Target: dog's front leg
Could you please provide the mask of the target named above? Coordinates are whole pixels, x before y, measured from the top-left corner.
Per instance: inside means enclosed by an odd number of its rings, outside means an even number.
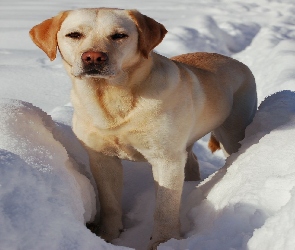
[[[98,189],[100,205],[100,222],[98,234],[107,241],[110,241],[114,239],[119,237],[120,232],[123,228],[122,221],[122,199],[123,177],[123,171],[121,161],[118,157],[110,157],[98,152],[88,149],[91,171],[93,175]]]
[[[166,155],[161,155],[149,160],[152,165],[153,173],[157,187],[156,188],[156,205],[154,215],[154,224],[152,236],[149,247],[149,249],[155,249],[162,242],[164,242],[171,238],[180,239],[180,226],[179,213],[181,197],[184,179],[184,168],[187,156],[186,151],[182,153],[178,153]]]

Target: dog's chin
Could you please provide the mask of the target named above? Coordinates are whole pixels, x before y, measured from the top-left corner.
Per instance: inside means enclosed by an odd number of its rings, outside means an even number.
[[[102,79],[100,78],[107,79],[111,79],[115,77],[115,74],[109,74],[93,73],[84,73],[86,74],[82,74],[81,77],[82,78],[93,78]]]

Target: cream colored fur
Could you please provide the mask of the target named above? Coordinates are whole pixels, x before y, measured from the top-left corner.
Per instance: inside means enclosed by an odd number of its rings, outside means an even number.
[[[147,161],[151,164],[156,186],[156,202],[153,233],[149,248],[155,248],[160,243],[172,238],[180,238],[179,208],[184,178],[197,181],[200,177],[197,160],[192,151],[193,143],[209,132],[213,132],[214,136],[227,154],[235,153],[240,146],[239,141],[243,139],[246,126],[251,122],[256,111],[257,102],[255,80],[249,69],[240,62],[218,54],[198,53],[183,55],[169,59],[151,51],[161,41],[166,33],[164,26],[134,10],[101,9],[84,9],[64,12],[33,27],[30,33],[33,41],[53,60],[56,55],[56,48],[60,51],[65,67],[72,81],[73,86],[71,94],[72,103],[74,107],[73,130],[89,153],[91,169],[97,184],[101,206],[100,223],[100,235],[108,241],[118,237],[123,228],[121,202],[123,182],[121,159],[137,161]],[[105,53],[108,58],[102,65],[98,65],[100,72],[92,75],[86,73],[81,55],[88,51]],[[122,39],[112,39],[113,34],[126,34]]]

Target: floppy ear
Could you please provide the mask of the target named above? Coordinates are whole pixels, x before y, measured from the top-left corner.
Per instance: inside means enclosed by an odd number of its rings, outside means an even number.
[[[46,20],[32,28],[29,33],[31,38],[36,45],[45,52],[52,62],[56,57],[57,43],[57,33],[60,29],[62,23],[67,16],[68,15],[68,11],[64,11],[66,12],[62,12],[56,16]]]
[[[142,14],[139,11],[135,10],[131,10],[130,9],[129,14],[131,18],[134,22],[136,24],[139,36],[138,45],[139,50],[143,55],[146,58],[148,58],[149,52],[159,44],[163,39],[167,31],[163,25],[157,22],[153,19]]]

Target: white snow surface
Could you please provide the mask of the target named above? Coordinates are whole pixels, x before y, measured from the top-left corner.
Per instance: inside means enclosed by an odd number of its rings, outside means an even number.
[[[172,0],[148,1],[123,0],[95,1],[62,0],[42,1],[1,0],[0,5],[0,220],[0,250],[79,249],[121,249],[125,248],[146,249],[151,234],[153,221],[153,210],[155,202],[152,173],[149,165],[145,163],[124,162],[123,219],[125,230],[111,245],[87,230],[85,223],[92,220],[96,213],[96,189],[90,172],[87,156],[71,129],[72,108],[69,102],[71,83],[62,66],[60,56],[53,63],[30,40],[28,32],[31,27],[63,10],[87,7],[112,7],[136,9],[164,24],[169,31],[164,40],[155,50],[168,57],[195,51],[217,52],[236,58],[250,67],[256,79],[260,106],[252,124],[248,127],[240,150],[226,159],[221,152],[212,155],[207,148],[208,135],[195,144],[193,149],[200,161],[202,182],[185,182],[181,210],[183,240],[172,239],[160,245],[157,249],[226,250],[234,249],[265,250],[295,250],[295,142],[295,20],[295,0],[197,0],[176,1]]]

